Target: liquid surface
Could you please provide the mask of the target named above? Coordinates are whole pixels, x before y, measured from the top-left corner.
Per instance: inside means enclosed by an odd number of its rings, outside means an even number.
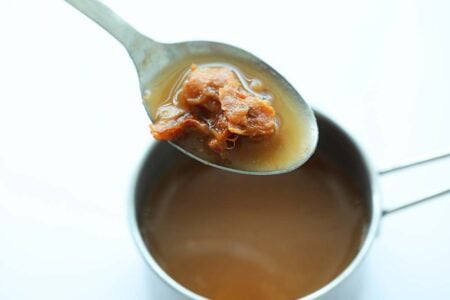
[[[183,82],[192,64],[202,66],[206,65],[230,67],[234,70],[244,82],[251,86],[251,79],[255,78],[262,82],[265,89],[270,92],[271,103],[276,112],[278,127],[276,133],[266,139],[257,142],[244,138],[240,139],[232,151],[228,152],[225,160],[208,148],[202,136],[197,134],[191,134],[176,140],[176,144],[203,159],[226,167],[248,171],[268,172],[273,171],[291,169],[307,159],[316,145],[311,145],[312,135],[317,133],[311,131],[309,120],[305,120],[298,116],[303,116],[302,110],[307,109],[298,103],[296,92],[281,84],[274,74],[259,66],[235,59],[219,57],[189,57],[189,59],[175,63],[162,74],[158,75],[149,90],[148,96],[144,99],[146,107],[154,121],[156,117],[159,106],[170,103]]]
[[[205,297],[215,299],[292,299],[304,296],[320,288],[337,276],[350,262],[358,251],[362,242],[366,220],[362,194],[333,162],[322,155],[315,154],[302,168],[286,174],[274,176],[255,176],[235,174],[208,167],[186,158],[184,163],[171,171],[157,188],[144,206],[140,225],[142,234],[149,250],[163,269],[181,285]]]

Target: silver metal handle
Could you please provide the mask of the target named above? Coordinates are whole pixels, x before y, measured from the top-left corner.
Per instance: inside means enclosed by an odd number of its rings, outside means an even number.
[[[406,169],[424,164],[438,160],[444,159],[450,157],[450,153],[441,155],[429,158],[411,163],[400,165],[389,169],[383,170],[379,172],[380,175],[384,175],[392,173]],[[427,196],[421,199],[416,200],[390,209],[383,210],[383,216],[396,212],[401,210],[427,201],[433,199],[437,198],[450,193],[450,188],[440,192]]]
[[[64,0],[70,4],[95,22],[102,27],[124,45],[127,49],[131,47],[136,38],[138,38],[142,35],[137,31],[125,21],[104,4],[99,1],[95,0]]]
[[[150,79],[167,58],[168,49],[162,44],[155,41],[141,34],[104,4],[97,0],[64,0],[68,3],[102,27],[119,41],[127,50],[136,67],[140,79],[141,93],[144,93],[146,86]]]

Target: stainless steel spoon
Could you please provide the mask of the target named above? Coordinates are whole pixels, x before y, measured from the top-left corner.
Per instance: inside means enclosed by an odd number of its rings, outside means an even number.
[[[314,152],[318,141],[318,128],[313,111],[291,85],[277,72],[267,64],[255,56],[241,49],[225,44],[206,41],[193,41],[170,44],[159,43],[143,35],[133,28],[110,9],[102,3],[96,0],[65,0],[70,4],[102,27],[117,39],[127,50],[136,67],[139,76],[141,92],[143,99],[147,99],[148,88],[152,86],[152,82],[161,71],[169,67],[175,62],[187,57],[214,55],[236,58],[258,66],[276,77],[279,82],[295,96],[300,109],[298,117],[303,119],[309,132],[306,150],[302,153],[300,159],[287,168],[264,171],[251,171],[223,166],[201,158],[174,143],[170,143],[186,154],[205,164],[229,171],[247,174],[258,175],[280,174],[290,171],[300,166],[307,161]],[[153,121],[148,107],[146,107],[149,117]]]

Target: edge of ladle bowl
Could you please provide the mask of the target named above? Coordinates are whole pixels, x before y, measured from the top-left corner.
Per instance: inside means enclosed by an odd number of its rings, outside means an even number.
[[[168,49],[171,63],[177,63],[181,58],[189,55],[198,56],[213,54],[232,58],[243,59],[259,65],[280,80],[284,88],[286,88],[296,97],[299,102],[300,108],[302,112],[302,117],[308,118],[307,123],[310,127],[309,134],[310,143],[308,143],[309,148],[305,150],[306,155],[300,160],[287,168],[263,171],[236,169],[205,160],[179,146],[175,142],[169,141],[170,144],[183,153],[196,160],[204,164],[227,171],[243,174],[252,175],[274,175],[286,173],[294,170],[303,165],[314,153],[317,147],[319,135],[317,121],[314,112],[300,94],[288,80],[268,64],[256,56],[240,48],[227,44],[210,41],[189,41],[184,42],[169,44],[160,43]],[[152,116],[144,100],[144,106],[149,117],[153,123]]]

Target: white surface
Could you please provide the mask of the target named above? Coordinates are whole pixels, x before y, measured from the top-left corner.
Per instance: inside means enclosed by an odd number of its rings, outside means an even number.
[[[154,278],[141,259],[129,234],[125,207],[134,169],[151,142],[146,115],[141,105],[137,79],[133,65],[121,45],[95,24],[62,1],[3,1],[0,7],[0,299],[156,299]],[[123,1],[115,0],[106,2],[143,33],[164,42],[197,39],[216,40],[237,45],[256,54],[274,66],[294,84],[307,101],[343,124],[368,151],[379,169],[450,151],[450,17],[450,1],[358,1],[247,1]],[[450,196],[385,217],[369,260],[370,268],[361,292],[361,299],[450,299],[450,234]],[[449,160],[420,169],[382,179],[386,206],[392,206],[446,188],[450,185]]]

